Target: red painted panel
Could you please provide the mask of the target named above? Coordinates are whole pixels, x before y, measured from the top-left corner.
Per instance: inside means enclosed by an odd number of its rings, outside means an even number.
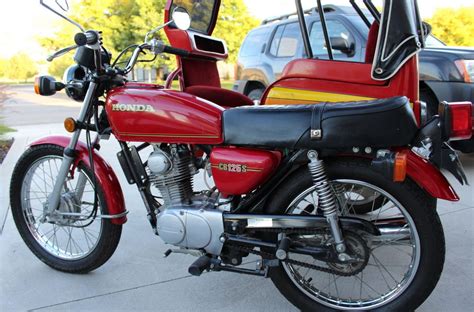
[[[280,153],[269,151],[242,148],[226,147],[219,147],[212,150],[211,157],[211,165],[214,181],[219,191],[226,195],[237,195],[246,194],[250,192],[267,180],[279,165],[281,157]]]
[[[93,155],[95,174],[99,185],[101,185],[107,205],[110,214],[119,214],[125,212],[125,206],[124,199],[121,187],[117,177],[111,166],[98,154],[94,150]],[[37,140],[29,145],[34,146],[45,144],[51,144],[63,147],[67,147],[70,141],[70,137],[60,136],[50,136]],[[79,141],[76,148],[78,155],[76,159],[76,163],[83,162],[86,166],[90,167],[88,152],[86,145],[82,142]],[[123,218],[111,219],[111,222],[115,224],[123,224],[127,221],[127,217],[125,215]]]
[[[278,80],[268,87],[262,99],[262,103],[265,103],[268,94],[272,88],[276,87],[291,88],[339,94],[351,95],[376,98],[386,98],[396,96],[405,96],[409,98],[412,103],[419,100],[418,57],[414,56],[406,63],[402,67],[394,77],[386,82],[379,82],[371,79],[370,70],[371,64],[337,61],[305,59],[292,61],[287,65],[280,80]],[[416,117],[418,122],[420,121],[419,113]]]
[[[286,65],[282,74],[285,79],[292,78],[301,78],[327,80],[360,84],[375,85],[384,85],[388,83],[382,81],[378,81],[371,79],[371,64],[349,62],[309,59],[299,59],[291,62]]]
[[[178,69],[181,70],[180,80],[182,87],[188,87],[198,85],[202,85],[220,87],[220,80],[217,68],[217,60],[225,60],[228,56],[227,54],[217,55],[213,53],[208,53],[199,50],[194,47],[192,41],[192,31],[186,31],[166,26],[164,30],[169,40],[171,46],[189,51],[192,54],[187,58],[176,57],[177,61]],[[220,6],[220,0],[216,0],[216,4],[218,8],[215,13],[208,35],[211,35],[215,27]],[[171,13],[170,11],[172,0],[168,0],[165,7],[164,22],[167,22]]]
[[[407,171],[408,176],[433,197],[450,201],[459,201],[459,198],[455,191],[442,173],[434,166],[426,160],[407,150],[408,154]]]
[[[113,132],[117,139],[124,141],[196,144],[219,144],[223,142],[221,120],[224,109],[217,105],[183,92],[168,90],[147,89],[120,87],[109,92],[106,101],[106,109]]]

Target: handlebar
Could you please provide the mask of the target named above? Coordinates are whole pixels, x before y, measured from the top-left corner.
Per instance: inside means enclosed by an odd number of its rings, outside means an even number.
[[[89,31],[85,32],[78,33],[74,36],[74,40],[77,46],[93,45],[97,43],[99,39],[99,37],[97,33],[93,31]]]
[[[164,45],[164,47],[163,52],[167,53],[172,54],[183,57],[188,57],[190,54],[190,52],[186,50],[172,47],[170,46]]]
[[[136,63],[140,54],[144,50],[150,50],[155,54],[166,53],[173,54],[182,57],[188,57],[190,54],[190,52],[186,50],[172,47],[164,44],[162,41],[154,39],[149,42],[150,43],[145,43],[135,48],[135,49],[124,70],[125,73],[129,73],[132,70]]]

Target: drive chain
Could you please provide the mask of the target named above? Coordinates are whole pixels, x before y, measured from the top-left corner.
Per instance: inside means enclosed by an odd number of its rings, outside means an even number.
[[[317,270],[323,272],[340,276],[351,276],[354,274],[342,272],[330,268],[308,263],[287,258],[282,261],[291,264],[300,266],[306,268]],[[259,229],[260,232],[271,232],[279,234],[281,233],[290,234],[310,235],[313,234],[325,234],[329,232],[327,230],[315,229]],[[263,258],[272,260],[277,259],[274,254],[268,252],[255,250],[253,247],[232,243],[231,246],[245,252],[259,256]]]

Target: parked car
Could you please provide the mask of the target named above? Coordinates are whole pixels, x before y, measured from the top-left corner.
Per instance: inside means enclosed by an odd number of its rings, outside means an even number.
[[[234,90],[246,95],[253,100],[259,100],[268,86],[280,77],[286,64],[293,60],[305,57],[304,46],[297,18],[292,18],[293,14],[288,14],[274,18],[264,20],[260,26],[250,32],[243,43],[238,56],[237,80],[233,86]],[[440,101],[469,101],[474,102],[474,48],[447,47],[442,41],[430,35],[427,39],[426,44],[427,48],[420,53],[420,99],[427,103],[428,115],[433,115],[437,113],[438,105]],[[365,52],[369,29],[352,7],[326,5],[324,8],[328,30],[331,40],[335,60],[355,62],[364,62]],[[306,11],[306,21],[308,26],[311,46],[315,58],[328,59],[321,23],[316,9]],[[469,153],[474,151],[474,140],[457,142],[455,147]]]

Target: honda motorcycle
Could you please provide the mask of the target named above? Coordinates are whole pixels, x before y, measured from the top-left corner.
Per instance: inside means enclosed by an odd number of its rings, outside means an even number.
[[[144,43],[130,46],[133,52],[128,61],[122,63],[122,52],[113,63],[99,31],[87,30],[41,0],[41,4],[81,29],[74,37],[75,45],[56,52],[49,61],[77,48],[74,58],[77,64],[66,70],[64,84],[46,76],[36,78],[35,91],[41,95],[52,95],[63,88],[72,99],[84,102],[78,118],[64,120],[65,129],[73,136],[50,136],[32,143],[19,160],[13,172],[10,191],[12,212],[18,230],[26,244],[39,259],[54,269],[70,273],[87,273],[103,265],[113,254],[118,245],[127,213],[120,185],[114,171],[99,154],[100,141],[114,135],[121,146],[117,156],[127,182],[135,184],[147,210],[147,217],[155,234],[171,247],[164,256],[180,253],[197,257],[187,270],[196,277],[207,271],[225,271],[268,277],[288,300],[302,310],[375,310],[398,311],[415,309],[431,294],[442,272],[445,253],[443,229],[436,211],[437,198],[454,201],[459,198],[439,169],[443,165],[464,183],[465,177],[456,155],[446,142],[452,138],[465,139],[472,135],[472,103],[441,103],[439,114],[423,124],[418,123],[407,97],[398,97],[362,102],[291,106],[251,106],[249,102],[229,91],[214,91],[225,95],[215,103],[188,92],[173,90],[157,85],[128,82],[127,77],[143,53],[176,55],[180,64],[196,62],[181,73],[185,82],[199,78],[200,71],[213,55],[227,52],[222,42],[196,32],[208,17],[202,10],[216,11],[220,1],[200,3],[199,11],[181,4],[189,1],[167,1],[165,23],[149,32]],[[189,45],[186,49],[169,46],[154,37],[161,28]],[[212,178],[215,186],[200,192],[193,190],[193,179],[200,171]],[[260,258],[255,269],[242,266],[243,260],[252,254]],[[355,204],[364,201],[365,210],[355,209]],[[86,143],[79,141],[81,132],[85,132]],[[200,79],[215,79],[212,75]]]

